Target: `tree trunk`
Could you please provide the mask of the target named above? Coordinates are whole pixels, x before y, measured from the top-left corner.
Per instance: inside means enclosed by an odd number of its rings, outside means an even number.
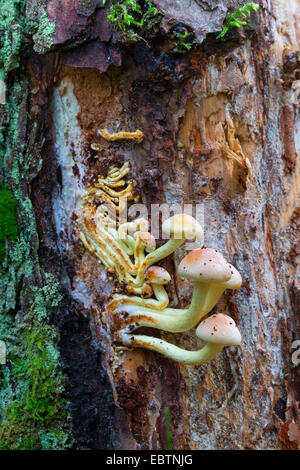
[[[245,4],[241,1],[222,0],[215,9],[212,2],[156,0],[151,1],[164,15],[152,28],[133,29],[139,37],[132,39],[106,18],[111,4],[102,5],[102,0],[68,2],[31,0],[22,5],[14,1],[14,13],[0,21],[0,25],[9,32],[0,66],[7,96],[0,108],[2,182],[14,195],[19,233],[17,240],[6,239],[6,255],[1,268],[1,315],[0,338],[6,343],[7,359],[1,370],[2,387],[0,393],[2,431],[0,444],[3,448],[168,449],[172,432],[172,449],[300,449],[300,371],[292,359],[294,340],[300,340],[299,235],[300,222],[299,187],[299,58],[298,1],[263,0],[244,28],[230,30],[223,38],[217,39],[227,13]],[[131,166],[128,179],[138,182],[134,190],[151,215],[154,204],[202,204],[205,246],[219,250],[241,273],[244,282],[238,291],[226,290],[213,312],[224,312],[234,318],[242,335],[242,347],[225,347],[215,360],[203,366],[185,366],[145,349],[119,350],[113,335],[115,324],[106,307],[117,285],[107,270],[79,240],[76,226],[85,192],[99,177],[105,177],[110,166],[121,167],[125,161]],[[168,290],[171,307],[187,308],[192,294],[192,284],[178,276],[177,267],[189,248],[185,245],[159,263],[172,274]],[[155,332],[155,335],[187,350],[201,347],[193,329],[183,333]],[[142,130],[143,141],[107,141],[98,133],[101,128],[110,132]],[[32,392],[39,369],[45,374],[46,396]],[[174,27],[186,32],[191,51],[182,45]],[[20,410],[25,405],[41,411],[39,418],[30,410],[21,419]],[[12,36],[12,24],[20,37],[21,46],[17,46]],[[42,344],[35,349],[33,337]],[[99,151],[90,149],[95,143]]]

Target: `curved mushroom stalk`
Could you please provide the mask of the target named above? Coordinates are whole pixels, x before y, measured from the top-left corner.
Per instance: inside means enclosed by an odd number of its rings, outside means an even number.
[[[153,308],[141,307],[133,303],[120,304],[113,310],[115,314],[120,314],[121,317],[123,313],[127,314],[124,320],[124,328],[131,326],[131,331],[143,326],[150,327],[176,333],[186,331],[194,327],[204,315],[202,313],[201,307],[204,302],[205,298],[202,291],[202,286],[198,289],[195,282],[192,300],[189,309],[184,309],[166,308],[160,311],[154,311]]]
[[[186,331],[196,326],[199,322],[217,303],[221,295],[226,288],[237,289],[241,284],[241,276],[233,266],[228,264],[221,254],[215,250],[208,248],[194,250],[185,257],[180,264],[178,270],[179,275],[194,282],[193,297],[190,305],[188,309],[182,309],[166,308],[159,312],[155,312],[150,308],[140,307],[129,302],[124,305],[118,305],[115,311],[119,313],[124,312],[127,314],[125,322],[125,326],[134,325],[134,329],[144,326],[160,329],[171,332],[181,332]]]
[[[94,252],[99,259],[106,265],[112,266],[112,268],[116,273],[120,281],[124,281],[129,282],[131,279],[130,273],[134,270],[131,262],[127,255],[122,250],[110,233],[99,223],[97,224],[92,220],[85,218],[83,220],[78,222],[78,224],[80,231],[79,236],[83,241],[82,233],[92,248],[90,251]]]
[[[200,238],[203,234],[203,229],[196,219],[184,213],[182,214],[178,214],[166,220],[162,225],[162,231],[171,237],[165,244],[148,255],[144,260],[138,272],[136,279],[136,284],[138,285],[142,282],[144,273],[148,267],[161,260],[173,252],[184,243],[186,239],[191,239],[191,240]]]
[[[120,334],[120,339],[122,343],[128,346],[137,347],[148,349],[158,352],[163,355],[180,363],[194,365],[200,365],[206,363],[215,358],[224,346],[240,345],[241,341],[241,335],[233,319],[225,314],[216,314],[201,322],[196,331],[196,335],[207,343],[202,349],[195,351],[189,351],[185,350],[158,338],[151,337],[144,335],[132,335],[124,332]]]
[[[165,309],[168,305],[169,299],[168,295],[164,287],[164,285],[168,284],[171,279],[170,275],[164,268],[157,266],[152,266],[146,271],[145,275],[144,280],[148,285],[150,284],[156,298],[157,299],[148,299],[137,297],[130,297],[125,295],[121,295],[115,296],[113,300],[108,304],[107,308],[113,311],[125,304],[129,304],[141,307],[144,307],[156,310],[161,310]]]
[[[135,266],[135,271],[136,273],[140,269],[141,265],[145,258],[145,252],[150,253],[154,251],[156,247],[156,242],[154,237],[148,232],[141,231],[138,231],[134,233],[135,245],[134,253],[135,261],[134,268]]]
[[[99,259],[109,271],[116,274],[120,282],[126,282],[128,291],[137,295],[141,294],[149,298],[153,292],[152,287],[143,282],[139,287],[135,287],[135,279],[132,274],[136,269],[122,248],[108,231],[108,229],[94,223],[93,220],[85,219],[83,222],[78,222],[79,232],[78,236],[82,241],[85,247]]]
[[[108,227],[103,225],[98,221],[90,220],[92,219],[83,218],[83,220],[78,222],[78,226],[80,227],[80,233],[84,234],[85,238],[89,240],[89,245],[92,246],[92,250],[103,263],[103,257],[107,263],[110,264],[113,259],[113,265],[118,276],[121,281],[125,280],[132,287],[136,286],[135,277],[134,277],[144,257],[144,250],[149,252],[155,250],[155,239],[149,232],[137,232],[138,236],[136,237],[134,250],[135,256],[134,263],[132,261],[124,248],[123,243],[120,243],[114,229]],[[101,247],[101,257],[97,255],[99,251],[98,247]]]
[[[123,344],[132,347],[148,349],[159,353],[177,362],[188,365],[200,365],[208,362],[215,358],[219,352],[223,349],[223,346],[209,343],[199,350],[195,351],[191,351],[185,350],[164,340],[157,338],[144,335],[128,335],[123,333],[121,337]]]
[[[129,256],[133,255],[134,254],[135,242],[133,238],[128,236],[127,235],[125,239],[120,237],[118,232],[115,228],[108,226],[106,228],[109,234],[112,235],[120,246],[121,249]]]

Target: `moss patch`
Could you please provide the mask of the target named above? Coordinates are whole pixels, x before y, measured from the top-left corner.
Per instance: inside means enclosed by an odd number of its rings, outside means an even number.
[[[15,202],[12,195],[11,191],[6,188],[2,185],[0,185],[0,262],[4,261],[5,254],[6,242],[6,238],[11,238],[9,239],[14,240],[17,238],[18,230],[16,222],[15,211]]]
[[[122,32],[126,34],[128,38],[135,40],[141,37],[140,34],[142,29],[147,30],[152,29],[155,25],[160,23],[163,15],[152,3],[151,0],[125,0],[121,1],[113,0],[111,5],[109,14],[107,17],[110,22],[115,24]]]
[[[20,340],[16,346],[11,349],[8,358],[10,362],[10,375],[6,371],[2,380],[3,390],[0,394],[2,409],[2,423],[0,437],[0,449],[63,449],[67,447],[67,434],[63,431],[67,428],[68,415],[65,401],[62,397],[62,389],[63,376],[59,366],[59,354],[55,346],[59,338],[57,333],[53,327],[36,323],[31,324],[20,324],[18,330]],[[10,383],[10,398],[3,392]],[[60,426],[58,429],[58,416],[59,415]]]

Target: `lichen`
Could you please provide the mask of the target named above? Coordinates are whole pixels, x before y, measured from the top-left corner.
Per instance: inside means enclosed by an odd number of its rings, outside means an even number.
[[[46,52],[51,48],[55,34],[55,21],[51,22],[45,12],[39,19],[38,28],[36,32],[33,37],[34,43],[34,49],[37,53],[42,54]]]
[[[25,0],[5,0],[0,7],[0,78],[6,82],[7,93],[6,102],[0,106],[0,160],[1,182],[0,202],[8,211],[0,216],[0,233],[11,240],[7,245],[7,249],[0,266],[0,339],[5,342],[7,353],[7,363],[0,366],[0,449],[65,449],[71,445],[71,426],[67,403],[64,397],[64,379],[58,351],[59,335],[55,327],[49,323],[52,309],[57,307],[61,299],[58,283],[54,277],[40,268],[38,254],[38,242],[32,204],[25,188],[30,188],[30,179],[27,172],[30,166],[35,165],[35,171],[39,171],[41,163],[39,158],[29,161],[30,149],[26,147],[24,133],[19,131],[28,118],[26,109],[28,86],[25,70],[25,49],[32,43],[32,35],[38,31],[39,27],[34,21],[34,15],[25,14]],[[30,2],[30,6],[34,5],[40,11],[40,2]],[[15,209],[19,232],[17,236],[14,214]],[[40,30],[46,31],[43,25]]]
[[[14,69],[19,67],[20,52],[22,41],[22,36],[24,29],[24,20],[23,13],[25,5],[25,0],[3,0],[0,5],[0,77],[2,80],[6,73]]]

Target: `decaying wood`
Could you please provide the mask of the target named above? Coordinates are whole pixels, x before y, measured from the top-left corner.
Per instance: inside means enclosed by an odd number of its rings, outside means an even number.
[[[127,449],[160,449],[166,447],[165,406],[171,410],[173,447],[179,449],[300,449],[299,367],[291,368],[292,342],[300,338],[298,265],[299,261],[299,143],[295,139],[299,119],[295,80],[283,87],[284,74],[292,73],[283,54],[297,52],[297,1],[262,1],[257,24],[247,33],[235,33],[227,41],[219,43],[208,35],[220,30],[226,9],[232,2],[218,2],[223,6],[209,16],[211,24],[208,30],[201,30],[201,11],[208,2],[192,2],[200,16],[194,26],[194,15],[181,15],[181,2],[154,1],[165,12],[164,29],[168,31],[167,19],[176,16],[194,30],[202,46],[186,55],[169,55],[156,51],[142,41],[122,48],[106,19],[105,9],[96,7],[83,11],[79,3],[48,0],[48,15],[56,18],[55,50],[43,59],[35,57],[28,65],[32,88],[40,91],[32,97],[31,107],[36,119],[48,113],[49,125],[43,150],[44,168],[35,181],[34,201],[39,232],[41,255],[51,253],[50,264],[60,267],[61,282],[66,292],[66,307],[77,325],[77,315],[93,319],[91,328],[94,341],[102,351],[115,402],[113,427],[116,431],[115,446]],[[121,165],[125,161],[131,164],[131,177],[137,181],[141,200],[144,204],[200,203],[204,205],[205,244],[222,252],[240,271],[244,281],[241,290],[225,293],[216,309],[232,316],[238,324],[243,336],[242,348],[227,348],[209,365],[196,367],[181,366],[157,354],[142,350],[118,351],[111,340],[109,318],[104,321],[103,312],[114,287],[109,275],[74,235],[76,216],[84,189],[99,175],[104,175],[111,164]],[[184,307],[189,304],[192,288],[189,282],[178,279],[177,266],[185,253],[184,248],[161,263],[173,276],[168,290],[172,306]],[[107,129],[111,132],[142,130],[144,137],[142,143],[108,142],[99,135],[98,129]],[[161,333],[162,337],[188,350],[199,346],[192,332],[174,335]],[[85,380],[95,380],[93,398],[102,392],[97,389],[97,366],[92,374],[90,368]],[[44,93],[52,100],[48,112],[38,100]],[[47,221],[52,216],[57,234],[57,240]],[[86,405],[77,402],[74,417]],[[75,418],[78,434],[85,432]],[[67,335],[70,319],[61,330]],[[68,343],[65,356],[67,363],[71,347]],[[102,151],[91,150],[92,142]],[[45,84],[43,74],[49,75]],[[171,12],[170,2],[176,5]]]

